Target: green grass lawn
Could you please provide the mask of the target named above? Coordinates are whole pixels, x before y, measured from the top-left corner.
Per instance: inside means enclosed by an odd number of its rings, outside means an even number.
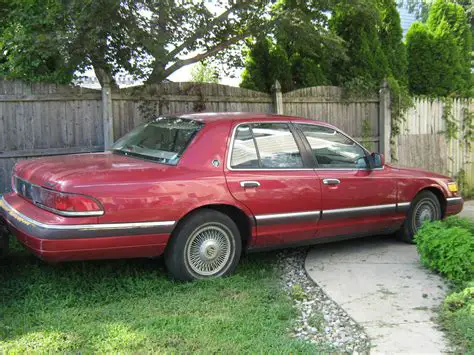
[[[30,255],[15,244],[10,256],[0,262],[0,352],[102,352],[123,351],[128,352],[163,351],[194,352],[314,352],[327,350],[292,338],[288,330],[295,316],[291,301],[286,298],[278,284],[278,276],[274,270],[275,253],[255,255],[244,257],[235,275],[228,278],[188,283],[177,283],[167,279],[162,261],[148,259],[82,262],[48,265]]]

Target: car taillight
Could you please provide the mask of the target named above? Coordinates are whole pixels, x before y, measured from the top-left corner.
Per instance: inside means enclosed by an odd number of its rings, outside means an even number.
[[[65,216],[96,216],[103,215],[104,211],[100,203],[92,197],[79,194],[61,192],[45,188],[31,183],[15,176],[13,177],[13,188],[16,193],[24,198],[30,200],[37,206],[57,214]]]
[[[101,215],[104,213],[99,203],[94,199],[90,197],[82,195],[59,192],[39,187],[39,194],[33,194],[33,202],[39,206],[58,214],[68,216],[96,216]]]

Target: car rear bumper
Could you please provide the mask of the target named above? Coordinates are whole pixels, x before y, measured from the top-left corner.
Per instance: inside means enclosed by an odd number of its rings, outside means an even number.
[[[457,214],[461,212],[463,208],[464,202],[463,198],[461,197],[451,197],[446,199],[446,211],[445,215],[448,216]]]
[[[155,222],[123,223],[103,224],[74,224],[74,217],[70,218],[66,224],[49,224],[28,215],[23,211],[14,207],[10,202],[21,198],[13,194],[0,197],[0,225],[4,224],[16,238],[37,256],[47,261],[85,260],[90,259],[105,259],[160,256],[164,250],[174,225],[173,221]],[[34,208],[40,211],[35,211],[36,214],[43,212],[39,208],[26,201],[15,205],[22,206],[28,203],[28,209]]]

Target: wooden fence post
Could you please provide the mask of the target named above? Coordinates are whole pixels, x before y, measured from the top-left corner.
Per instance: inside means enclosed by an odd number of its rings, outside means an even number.
[[[104,150],[106,150],[112,146],[114,139],[113,127],[112,106],[112,99],[111,86],[109,81],[105,80],[102,89],[102,114],[103,124],[104,146]]]
[[[391,138],[391,111],[390,102],[391,98],[390,91],[387,81],[384,80],[380,88],[379,93],[379,141],[380,153],[384,154],[385,159],[386,163],[391,161],[391,146],[390,142]]]
[[[273,99],[274,111],[278,114],[284,114],[283,101],[281,86],[278,80],[276,80],[275,83],[272,88],[273,95]]]

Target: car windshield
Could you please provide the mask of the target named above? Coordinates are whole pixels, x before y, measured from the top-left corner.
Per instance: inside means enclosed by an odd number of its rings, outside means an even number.
[[[112,147],[112,151],[121,154],[130,155],[153,160],[166,164],[172,165],[176,165],[187,147],[197,133],[202,128],[203,123],[194,120],[171,117],[159,117],[148,122],[138,126],[115,143]]]

